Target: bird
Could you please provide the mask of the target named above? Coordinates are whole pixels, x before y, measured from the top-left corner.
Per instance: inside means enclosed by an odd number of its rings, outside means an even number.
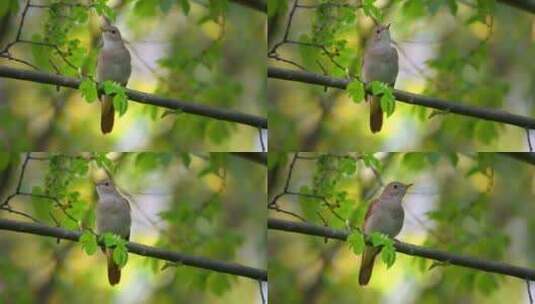
[[[112,25],[108,19],[104,17],[104,23],[101,28],[102,34],[103,45],[98,58],[96,70],[96,79],[99,83],[103,81],[110,80],[114,81],[125,87],[131,74],[131,57],[129,51],[125,46],[118,28]],[[104,135],[112,131],[114,123],[114,115],[113,96],[102,95],[98,97],[101,101],[101,130]]]
[[[369,83],[373,81],[380,81],[394,87],[399,70],[398,63],[398,55],[397,51],[392,45],[392,40],[390,34],[390,24],[385,25],[377,25],[372,33],[372,37],[368,40],[364,54],[361,72],[361,78],[365,83]],[[370,128],[372,133],[376,133],[381,130],[383,123],[383,112],[380,105],[380,97],[367,94],[366,99],[370,105]]]
[[[97,204],[96,217],[97,231],[98,235],[108,232],[116,234],[128,241],[130,237],[131,221],[131,209],[128,201],[117,189],[111,179],[107,178],[96,184],[96,189],[99,199]],[[104,253],[106,254],[107,260],[108,281],[112,286],[119,283],[121,275],[121,269],[114,261],[112,255],[113,250],[110,248],[103,248]]]
[[[388,184],[384,189],[380,196],[372,202],[367,211],[364,222],[363,229],[364,234],[368,235],[374,232],[380,232],[392,238],[398,235],[402,228],[404,219],[404,211],[401,203],[404,196],[412,184],[405,184],[395,181]],[[366,246],[363,252],[361,262],[359,274],[359,284],[363,286],[367,285],[371,277],[375,259],[381,249],[376,247]]]

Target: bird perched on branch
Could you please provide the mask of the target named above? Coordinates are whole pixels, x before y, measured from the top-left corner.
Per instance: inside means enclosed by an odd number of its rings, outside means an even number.
[[[394,87],[399,68],[398,65],[398,55],[397,51],[391,44],[392,42],[389,30],[390,24],[384,26],[379,24],[375,27],[371,37],[368,41],[364,54],[363,63],[361,73],[362,80],[367,83],[374,81],[380,81]],[[381,130],[383,122],[383,111],[380,105],[380,97],[374,96],[368,94],[366,98],[370,105],[370,128],[373,134]]]
[[[404,218],[404,211],[402,205],[402,200],[408,189],[413,184],[405,184],[398,182],[391,182],[385,188],[379,197],[372,202],[365,216],[363,231],[366,235],[376,232],[384,233],[393,239],[402,229]],[[375,259],[381,249],[376,247],[366,246],[362,255],[362,259],[359,274],[359,285],[367,285],[371,277]]]
[[[112,25],[108,19],[104,17],[104,23],[101,28],[103,41],[103,46],[98,59],[96,73],[96,78],[98,82],[109,80],[114,81],[125,87],[131,74],[131,59],[130,54],[125,46],[118,28]],[[114,115],[113,96],[104,95],[99,97],[101,101],[101,130],[103,134],[111,133],[114,123]]]
[[[116,234],[129,241],[131,224],[130,206],[128,200],[122,195],[119,192],[113,183],[111,179],[106,179],[96,184],[96,188],[99,198],[96,214],[97,232],[98,234],[102,234],[108,232]],[[107,257],[108,282],[113,286],[119,283],[121,275],[120,267],[113,260],[111,248],[105,248],[104,251]]]

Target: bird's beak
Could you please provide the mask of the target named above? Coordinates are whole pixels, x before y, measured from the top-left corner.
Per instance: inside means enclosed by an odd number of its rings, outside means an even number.
[[[385,26],[387,30],[388,28],[388,31],[391,25],[391,23],[390,23]]]
[[[405,185],[407,189],[411,187],[413,184],[411,183],[412,184],[407,184]]]

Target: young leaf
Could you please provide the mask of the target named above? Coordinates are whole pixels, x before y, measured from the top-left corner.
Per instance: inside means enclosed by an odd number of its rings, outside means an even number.
[[[81,245],[83,250],[85,251],[87,255],[91,255],[94,254],[97,248],[97,241],[96,236],[89,231],[85,230],[80,237],[79,241]]]
[[[125,266],[127,262],[128,258],[128,252],[125,245],[123,243],[115,248],[114,248],[112,257],[113,257],[114,262],[118,264],[121,268]]]
[[[97,91],[96,84],[91,80],[87,78],[80,83],[79,90],[81,94],[89,104],[96,100],[97,96]]]
[[[363,101],[365,93],[364,87],[363,83],[357,80],[353,81],[347,85],[346,90],[347,92],[355,103],[359,103]]]
[[[359,232],[358,231],[354,231],[348,236],[347,241],[347,242],[349,246],[356,255],[360,255],[363,252],[365,244],[363,235]]]

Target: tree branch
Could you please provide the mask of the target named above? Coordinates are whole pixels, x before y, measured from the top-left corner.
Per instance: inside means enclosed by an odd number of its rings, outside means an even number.
[[[535,14],[535,1],[533,0],[498,0],[498,1],[503,3],[504,4],[512,6]]]
[[[535,270],[531,269],[507,264],[501,262],[489,261],[474,257],[458,255],[434,249],[414,245],[396,241],[394,245],[398,252],[413,256],[417,256],[447,263],[448,264],[460,266],[479,270],[489,272],[512,276],[525,280],[535,280]],[[311,224],[288,221],[270,218],[268,221],[268,229],[279,230],[329,238],[345,241],[348,235],[346,231],[337,230],[326,227]]]
[[[427,107],[467,116],[514,125],[524,128],[535,129],[535,118],[527,117],[509,113],[504,111],[466,105],[459,101],[453,102],[411,93],[406,91],[394,90],[394,95],[398,101]],[[268,77],[273,78],[319,85],[324,86],[345,89],[350,81],[346,79],[334,78],[304,71],[291,70],[272,67],[268,67]]]
[[[156,258],[180,264],[224,273],[250,278],[256,280],[267,281],[267,271],[246,266],[234,263],[221,262],[216,260],[198,256],[190,256],[175,252],[158,248],[148,246],[128,241],[127,246],[129,253],[133,253],[138,255]],[[72,231],[40,224],[0,219],[0,230],[5,230],[53,237],[57,239],[64,239],[74,241],[78,241],[81,233],[77,231]]]
[[[535,165],[535,153],[521,152],[499,152],[500,154],[508,156],[517,160],[526,162],[532,165]]]
[[[186,102],[174,99],[166,98],[130,89],[125,89],[126,93],[129,99],[140,103],[153,105],[173,109],[179,110],[186,113],[203,116],[221,120],[239,123],[265,129],[267,128],[267,119],[253,115],[230,111],[196,103]],[[8,67],[0,66],[0,77],[3,77],[49,84],[77,89],[80,83],[79,79],[53,74],[42,72],[16,69]]]
[[[232,0],[232,1],[237,3],[248,7],[264,13],[267,13],[267,3],[262,0]]]

